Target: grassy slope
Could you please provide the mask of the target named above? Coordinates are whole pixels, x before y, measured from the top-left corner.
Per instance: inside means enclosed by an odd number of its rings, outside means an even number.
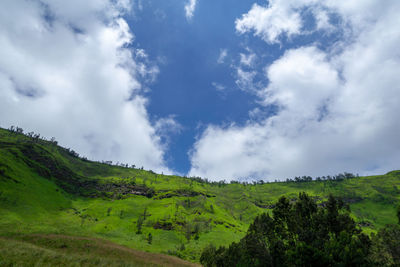
[[[33,234],[54,234],[80,236],[106,239],[128,247],[151,252],[169,253],[194,261],[198,260],[202,248],[207,244],[226,245],[241,238],[247,229],[248,225],[257,214],[271,210],[263,207],[273,204],[282,194],[294,199],[300,191],[304,191],[323,200],[331,193],[349,200],[355,219],[367,226],[363,228],[366,232],[374,231],[386,224],[395,222],[395,205],[399,202],[400,192],[400,172],[393,172],[380,176],[362,177],[340,182],[276,183],[260,185],[247,185],[233,184],[222,186],[203,184],[182,177],[159,175],[148,171],[124,168],[84,161],[72,156],[63,149],[43,140],[34,144],[29,138],[0,129],[0,235],[5,237],[26,236]],[[150,198],[138,195],[126,194],[117,188],[129,188],[125,185],[134,183],[139,188],[152,188],[156,193]],[[136,234],[138,220],[146,207],[147,213],[142,234]],[[15,246],[27,249],[38,244],[15,243]],[[151,245],[145,240],[150,232],[153,236]],[[192,233],[189,242],[185,236],[187,232]],[[200,231],[197,241],[194,232]],[[57,166],[51,171],[49,166]]]
[[[4,266],[66,266],[140,266],[198,266],[198,265],[184,261],[178,258],[165,255],[156,254],[134,250],[100,239],[76,237],[59,235],[36,235],[15,236],[12,238],[0,238],[0,265]]]

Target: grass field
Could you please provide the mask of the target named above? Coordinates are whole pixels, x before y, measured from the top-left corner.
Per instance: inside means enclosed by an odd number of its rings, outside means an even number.
[[[226,245],[243,237],[250,222],[261,212],[269,212],[278,198],[284,195],[292,199],[296,198],[299,192],[306,192],[322,202],[331,194],[343,198],[350,206],[354,217],[366,233],[373,232],[387,224],[396,222],[395,209],[400,197],[400,171],[394,171],[384,175],[354,178],[341,181],[283,182],[252,185],[234,184],[209,184],[182,177],[161,175],[150,171],[113,166],[81,159],[69,151],[58,146],[53,142],[38,140],[0,128],[0,265],[4,265],[37,259],[41,265],[57,265],[58,260],[71,264],[119,266],[128,263],[138,266],[167,265],[167,260],[178,260],[164,255],[173,255],[197,263],[202,250],[207,244]],[[114,250],[121,254],[121,262],[115,261]],[[162,253],[154,257],[143,252]],[[82,247],[89,243],[88,254]]]
[[[35,235],[24,235],[5,238],[0,238],[0,266],[13,266],[17,265],[30,266],[63,266],[67,265],[72,266],[141,266],[200,266],[174,257],[135,250],[107,241],[101,239],[76,237],[61,235],[47,235],[37,234]]]

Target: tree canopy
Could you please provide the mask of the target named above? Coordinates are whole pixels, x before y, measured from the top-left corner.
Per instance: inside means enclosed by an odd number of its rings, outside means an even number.
[[[300,193],[297,200],[293,202],[285,197],[280,198],[272,211],[272,215],[264,213],[256,217],[254,221],[250,226],[245,237],[237,243],[233,243],[228,247],[217,248],[211,245],[204,249],[201,258],[201,263],[206,266],[378,266],[399,266],[400,260],[400,229],[398,225],[387,227],[371,238],[362,232],[350,215],[350,208],[342,201],[332,196],[325,202],[317,204],[315,200],[305,193]],[[383,252],[386,256],[384,259],[380,256]]]

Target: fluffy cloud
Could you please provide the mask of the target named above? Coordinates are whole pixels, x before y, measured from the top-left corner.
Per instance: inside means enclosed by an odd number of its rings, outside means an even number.
[[[190,20],[191,20],[194,15],[195,7],[196,9],[197,0],[188,0],[188,1],[185,6],[184,9],[185,7],[185,14],[187,19]]]
[[[313,116],[319,116],[323,109],[323,105],[326,105],[329,100],[334,94],[339,85],[338,74],[337,72],[326,59],[326,55],[314,47],[305,47],[294,50],[288,50],[283,57],[276,61],[268,68],[267,75],[270,81],[268,88],[264,91],[259,93],[264,96],[264,104],[275,104],[281,106],[284,112],[300,115],[303,118],[309,118]]]
[[[300,10],[313,8],[316,18],[320,17],[320,28],[327,30],[335,27],[345,31],[343,38],[325,51],[312,45],[287,50],[284,55],[265,69],[269,83],[267,87],[257,91],[265,108],[274,105],[279,111],[273,116],[267,117],[262,120],[250,121],[244,126],[231,125],[226,127],[212,125],[207,128],[197,141],[191,155],[192,168],[189,175],[208,177],[212,179],[232,179],[243,177],[281,179],[298,175],[324,175],[347,171],[363,174],[380,173],[399,168],[400,156],[400,124],[398,123],[400,111],[400,55],[397,47],[400,40],[399,22],[400,3],[396,1],[387,1],[384,6],[378,1],[324,1],[324,5],[316,7],[314,1],[271,1],[267,7],[255,6],[236,23],[237,29],[242,32],[252,30],[268,43],[276,43],[281,35],[308,34],[302,30],[302,20]],[[335,13],[341,20],[341,25],[333,25],[325,17]]]
[[[112,0],[64,1],[60,0],[22,1],[5,0],[0,3],[0,122],[2,126],[18,125],[27,130],[32,130],[48,137],[55,136],[62,145],[70,147],[92,159],[121,161],[160,171],[166,171],[163,158],[164,152],[158,135],[160,124],[156,127],[151,124],[146,109],[147,99],[140,95],[144,82],[153,80],[158,72],[157,66],[149,66],[147,56],[143,50],[128,48],[132,43],[133,37],[128,25],[120,15],[130,10],[129,0]]]
[[[270,43],[278,42],[278,38],[282,33],[286,33],[289,36],[300,33],[301,27],[301,15],[293,9],[289,8],[289,3],[285,1],[276,0],[274,1],[270,1],[268,7],[263,7],[257,4],[254,4],[250,11],[241,18],[236,20],[236,30],[241,33],[244,33],[251,30],[254,30],[255,34]]]
[[[333,14],[337,14],[346,22],[352,22],[352,31],[355,31],[367,24],[370,19],[375,19],[383,15],[385,9],[379,1],[351,1],[351,2],[328,0],[329,1],[307,0],[270,0],[267,6],[261,6],[255,3],[249,12],[245,14],[235,22],[237,31],[242,34],[248,32],[254,32],[254,34],[270,44],[279,43],[282,36],[289,38],[296,35],[304,34],[305,21],[303,18],[303,13],[308,12],[313,15],[315,22],[315,26],[312,30],[324,30],[328,32],[334,28],[330,18]]]

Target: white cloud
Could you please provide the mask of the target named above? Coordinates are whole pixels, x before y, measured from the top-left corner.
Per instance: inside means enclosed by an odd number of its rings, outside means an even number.
[[[274,43],[278,42],[278,38],[283,32],[290,36],[294,34],[299,34],[302,26],[301,17],[299,13],[292,9],[288,8],[289,4],[283,4],[284,1],[275,0],[277,1],[271,1],[267,7],[263,7],[257,4],[254,4],[250,11],[242,16],[242,18],[236,20],[236,30],[240,33],[244,33],[253,30],[255,31],[255,35],[259,36],[264,40],[270,43]]]
[[[239,61],[231,65],[231,67],[234,71],[235,82],[239,89],[246,92],[257,95],[259,94],[259,90],[262,85],[263,81],[259,79],[260,77],[258,72],[256,63],[257,61],[257,56],[250,48],[246,47],[246,53],[239,53]]]
[[[246,92],[253,93],[257,93],[257,89],[254,79],[255,81],[255,77],[257,74],[257,72],[253,70],[245,70],[241,67],[237,67],[235,68],[236,72],[236,78],[235,82],[238,87],[242,90]]]
[[[240,64],[241,64],[248,67],[253,67],[254,64],[257,57],[255,53],[246,54],[242,53],[240,53]]]
[[[228,54],[228,53],[227,49],[221,49],[219,56],[217,60],[218,65],[219,64],[223,64],[224,63],[226,58]]]
[[[400,156],[400,124],[398,123],[400,111],[400,55],[397,48],[400,41],[400,31],[398,27],[400,23],[400,1],[387,1],[384,6],[377,0],[352,2],[338,1],[325,1],[324,10],[338,14],[350,30],[344,38],[337,43],[343,47],[339,54],[335,49],[323,51],[313,46],[302,47],[290,50],[268,67],[266,75],[270,84],[263,90],[259,90],[259,96],[263,98],[265,107],[275,104],[278,108],[278,114],[256,121],[250,121],[244,126],[231,125],[226,127],[212,125],[208,127],[197,141],[191,155],[192,168],[189,175],[208,177],[214,179],[232,179],[243,177],[282,179],[299,175],[324,175],[347,171],[363,174],[380,173],[399,168]],[[250,19],[251,11],[241,19],[249,26],[253,22],[262,26],[253,25],[256,33],[268,43],[275,42],[281,33],[300,34],[297,30],[301,26],[283,28],[279,21],[271,18],[279,17],[286,5],[287,1],[272,1],[265,15],[254,14]],[[297,7],[306,8],[313,4],[312,1],[297,1],[303,4]],[[298,23],[298,18],[289,14],[287,18],[293,17],[293,21],[288,23]],[[276,22],[271,31],[262,25],[270,25]]]
[[[128,25],[121,15],[129,10],[130,6],[127,0],[113,1],[109,0],[69,1],[54,0],[40,1],[19,1],[5,0],[0,3],[0,122],[2,126],[18,125],[27,130],[32,130],[48,137],[55,136],[62,145],[70,147],[91,159],[121,161],[160,171],[167,171],[163,158],[164,154],[158,133],[159,129],[151,124],[146,109],[147,99],[140,95],[144,81],[154,80],[159,68],[150,64],[144,51],[126,48],[134,39]]]
[[[187,20],[191,20],[194,15],[194,12],[196,8],[197,0],[188,0],[187,4],[186,2],[184,9],[185,7],[185,15],[187,19]]]
[[[302,117],[309,117],[308,113],[311,115],[318,115],[318,110],[332,97],[339,85],[339,81],[337,72],[326,59],[325,54],[314,47],[304,47],[294,50],[289,50],[283,57],[276,61],[268,68],[267,75],[270,81],[268,88],[263,92],[265,104],[276,104],[285,109],[285,112],[290,112],[294,114],[301,114]]]
[[[332,24],[331,25],[330,20],[328,12],[326,10],[316,9],[313,11],[316,21],[316,26],[318,30],[329,30],[334,28]]]
[[[262,6],[254,4],[250,11],[235,21],[237,31],[242,34],[248,32],[254,32],[254,34],[270,44],[280,43],[280,38],[284,35],[289,38],[296,35],[311,33],[304,28],[305,24],[302,17],[302,12],[306,10],[310,10],[315,19],[316,25],[311,31],[320,30],[325,30],[327,34],[332,31],[334,27],[329,20],[333,14],[339,14],[345,19],[353,20],[356,24],[360,25],[361,19],[369,20],[368,16],[374,8],[383,9],[377,6],[378,1],[352,1],[350,4],[343,1],[328,1],[306,0],[270,0],[266,6]],[[361,16],[357,14],[362,12],[366,12]]]

